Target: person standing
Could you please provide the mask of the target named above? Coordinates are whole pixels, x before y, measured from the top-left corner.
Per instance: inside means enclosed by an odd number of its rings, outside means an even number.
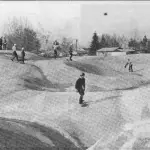
[[[57,56],[57,48],[58,47],[54,46],[54,57],[56,60]]]
[[[83,99],[85,92],[85,77],[84,79],[85,75],[83,72],[80,76],[80,77],[76,82],[75,87],[77,91],[80,95],[79,102],[79,104],[83,104],[84,100]]]
[[[70,61],[72,61],[73,53],[73,49],[71,44],[69,52],[70,56]]]
[[[11,58],[12,61],[16,58],[17,61],[20,61],[18,59],[18,55],[16,51],[16,44],[14,44],[12,48],[13,52],[12,54],[13,56],[12,60]]]
[[[133,72],[133,65],[131,61],[130,60],[129,58],[125,66],[125,69],[128,65],[129,67],[129,72]]]
[[[24,63],[25,54],[24,47],[22,47],[21,54],[21,59],[24,65]]]
[[[129,67],[129,72],[133,72],[133,66],[132,62],[130,62]]]
[[[5,37],[3,39],[3,50],[6,50],[7,48],[7,41]]]
[[[0,50],[2,50],[2,47],[3,41],[1,36],[0,41]]]

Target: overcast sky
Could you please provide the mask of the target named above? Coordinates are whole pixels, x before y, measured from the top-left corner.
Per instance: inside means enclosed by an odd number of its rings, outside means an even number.
[[[119,34],[123,34],[127,36],[131,36],[134,29],[138,29],[137,30],[140,36],[144,36],[146,34],[150,39],[150,18],[149,20],[150,12],[150,2],[132,2],[128,1],[124,2],[114,2],[109,1],[105,2],[91,2],[93,1],[87,2],[80,2],[76,1],[72,2],[70,1],[66,2],[62,2],[56,1],[57,2],[43,1],[13,1],[0,1],[0,34],[2,34],[3,26],[4,22],[9,18],[16,16],[16,17],[23,16],[27,17],[30,20],[34,27],[38,27],[39,22],[45,29],[57,34],[57,35],[62,34],[75,38],[79,38],[79,42],[83,44],[87,44],[91,39],[93,32],[97,30],[98,34],[107,33],[113,34],[114,33]],[[109,14],[106,16],[102,15],[106,12]]]

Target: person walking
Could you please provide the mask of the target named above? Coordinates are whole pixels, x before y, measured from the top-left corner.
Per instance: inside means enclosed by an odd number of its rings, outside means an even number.
[[[79,102],[79,104],[83,104],[84,100],[83,99],[85,92],[85,77],[84,79],[85,75],[83,72],[80,76],[80,77],[76,82],[75,87],[77,91],[80,95]]]
[[[71,44],[69,52],[70,56],[70,61],[72,61],[73,53],[73,49]]]
[[[129,72],[133,72],[133,65],[131,61],[130,60],[129,58],[126,64],[125,65],[125,69],[128,65],[129,67]]]
[[[24,65],[24,63],[25,54],[24,47],[22,47],[21,54],[21,59]]]
[[[12,54],[13,56],[12,60],[11,58],[12,61],[16,58],[17,61],[20,61],[18,59],[18,55],[16,51],[16,44],[14,44],[12,48],[13,52]]]

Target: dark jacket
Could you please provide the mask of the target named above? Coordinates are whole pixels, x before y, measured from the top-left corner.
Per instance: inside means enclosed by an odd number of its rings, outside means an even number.
[[[76,82],[75,87],[77,90],[81,90],[82,89],[83,91],[83,87],[85,90],[85,78],[79,78]]]
[[[25,52],[23,51],[21,51],[21,57],[25,57]]]
[[[16,51],[13,51],[12,55],[13,53],[13,56],[18,56]]]
[[[0,45],[2,45],[2,38],[0,38]]]

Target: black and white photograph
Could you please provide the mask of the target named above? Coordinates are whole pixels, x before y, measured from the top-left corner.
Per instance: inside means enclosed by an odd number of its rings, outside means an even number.
[[[0,1],[0,150],[150,150],[150,18],[150,1]]]

